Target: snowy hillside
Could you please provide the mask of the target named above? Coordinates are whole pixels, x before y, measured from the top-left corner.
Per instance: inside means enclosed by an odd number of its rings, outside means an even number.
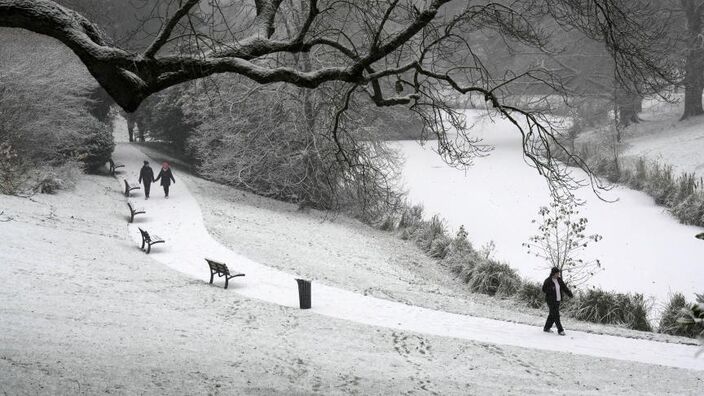
[[[646,102],[643,113],[641,113],[642,122],[632,125],[627,129],[625,142],[628,146],[623,156],[630,157],[636,157],[640,156],[672,166],[677,173],[684,172],[695,173],[700,177],[704,176],[704,117],[694,117],[683,121],[679,121],[682,111],[682,104],[670,104],[652,100]]]
[[[25,393],[232,393],[265,394],[278,392],[390,394],[405,393],[469,394],[502,393],[572,393],[697,394],[704,386],[701,376],[704,360],[693,358],[697,346],[598,335],[594,332],[687,341],[679,338],[578,323],[565,319],[569,337],[544,334],[540,328],[543,312],[530,310],[514,311],[510,304],[470,295],[418,251],[392,235],[372,230],[344,217],[325,222],[319,213],[303,214],[291,206],[256,197],[177,172],[177,183],[168,202],[155,190],[147,203],[139,193],[132,199],[148,211],[127,227],[125,198],[121,194],[121,180],[86,175],[74,192],[25,199],[4,197],[0,231],[3,286],[0,290],[0,367],[2,388]],[[228,290],[208,285],[203,254],[215,255],[248,275],[232,281]],[[313,279],[313,311],[297,310],[294,273]],[[135,225],[154,231],[167,240],[148,256],[141,252],[134,237]],[[132,147],[119,146],[115,158],[129,164],[124,175],[131,181],[143,156]],[[480,318],[484,316],[508,319],[508,323]]]

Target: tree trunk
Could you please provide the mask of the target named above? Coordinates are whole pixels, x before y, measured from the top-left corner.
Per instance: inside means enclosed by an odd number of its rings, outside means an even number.
[[[700,49],[695,51],[689,50],[686,60],[685,75],[684,83],[685,87],[684,110],[681,120],[687,119],[692,116],[696,116],[704,114],[704,110],[702,102],[702,96],[704,89],[704,82],[702,76],[704,73],[704,52]]]
[[[640,119],[638,115],[641,110],[642,112],[642,103],[643,97],[636,93],[628,92],[621,88],[617,88],[614,93],[615,97],[616,117],[616,121],[619,126],[623,128],[633,123],[639,123]]]
[[[681,120],[704,114],[704,109],[702,105],[702,95],[704,88],[704,40],[702,37],[702,13],[704,5],[701,2],[693,0],[681,0],[681,1],[687,20],[688,37],[684,84],[685,87],[684,110]]]
[[[147,128],[146,127],[144,122],[136,121],[135,124],[137,128],[138,132],[138,141],[143,143],[144,141],[145,143],[145,132]]]
[[[134,142],[134,130],[136,122],[135,123],[135,118],[134,113],[126,113],[125,111],[124,116],[126,120],[129,138],[129,142]]]

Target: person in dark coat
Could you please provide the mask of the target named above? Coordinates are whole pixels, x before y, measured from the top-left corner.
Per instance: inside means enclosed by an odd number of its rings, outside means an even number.
[[[159,174],[154,181],[157,181],[161,179],[161,186],[163,187],[165,195],[165,199],[169,197],[169,188],[172,181],[175,185],[175,180],[169,165],[165,160],[162,164],[162,168],[159,173]]]
[[[141,167],[138,183],[143,183],[145,195],[145,199],[149,199],[151,183],[154,181],[154,174],[152,169],[149,165],[149,162],[145,160],[142,169]]]
[[[558,330],[558,334],[564,336],[565,333],[560,320],[560,304],[565,294],[571,298],[573,294],[566,285],[561,278],[561,272],[557,267],[553,267],[549,277],[543,282],[542,290],[545,294],[546,300],[549,310],[549,314],[543,330],[546,332],[552,332],[551,327],[555,324]]]

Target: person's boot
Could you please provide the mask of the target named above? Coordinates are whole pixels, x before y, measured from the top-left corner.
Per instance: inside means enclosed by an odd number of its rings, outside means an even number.
[[[560,331],[557,333],[561,336],[565,336],[567,334],[563,331],[565,330],[561,331]]]

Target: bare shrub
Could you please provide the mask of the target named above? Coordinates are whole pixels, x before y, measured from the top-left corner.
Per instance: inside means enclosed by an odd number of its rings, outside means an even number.
[[[530,237],[529,242],[523,244],[528,253],[546,260],[546,268],[558,267],[563,272],[566,282],[576,285],[582,284],[594,275],[595,271],[601,269],[601,262],[597,259],[585,259],[581,257],[583,251],[590,242],[598,242],[602,238],[599,234],[586,235],[588,220],[583,217],[578,217],[579,213],[575,204],[571,201],[563,202],[554,201],[547,207],[541,207],[539,211],[540,219],[532,222],[538,224],[538,234]]]

